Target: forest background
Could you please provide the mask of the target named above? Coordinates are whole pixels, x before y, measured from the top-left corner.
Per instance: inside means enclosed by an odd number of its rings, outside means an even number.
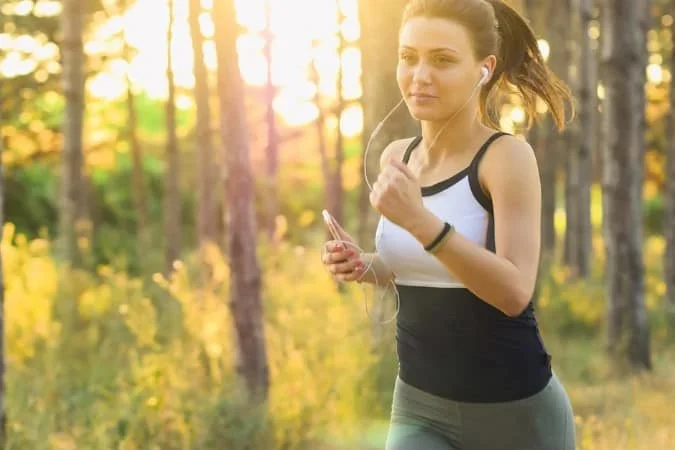
[[[335,284],[320,263],[320,251],[327,234],[319,212],[326,207],[366,250],[372,249],[375,220],[362,172],[376,177],[379,154],[389,140],[418,134],[418,126],[401,107],[379,134],[366,161],[362,152],[373,128],[400,99],[395,80],[396,36],[404,0],[3,0],[0,4],[0,96],[2,237],[0,297],[3,307],[0,407],[1,439],[7,449],[313,449],[382,449],[396,370],[393,323],[379,324],[393,313],[393,297],[377,301],[382,291]],[[515,96],[503,99],[501,128],[529,140],[536,152],[543,181],[542,258],[535,305],[545,341],[574,405],[580,450],[675,449],[675,419],[671,411],[675,385],[675,95],[673,84],[675,5],[669,0],[516,0],[509,2],[527,18],[551,67],[575,92],[577,115],[566,132],[558,135],[541,107],[537,124],[526,132],[521,101]]]

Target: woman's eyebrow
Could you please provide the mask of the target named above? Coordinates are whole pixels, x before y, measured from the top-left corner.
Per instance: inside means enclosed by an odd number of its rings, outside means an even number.
[[[434,53],[447,51],[448,52],[454,53],[458,53],[457,51],[451,48],[447,47],[438,47],[440,48],[436,48],[429,50],[429,53]],[[405,45],[401,46],[401,48],[402,49],[416,51],[418,50],[413,47]]]

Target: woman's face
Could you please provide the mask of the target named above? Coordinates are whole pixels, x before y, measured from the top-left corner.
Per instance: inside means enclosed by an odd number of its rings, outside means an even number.
[[[475,58],[469,34],[465,27],[454,21],[442,18],[414,17],[407,21],[401,29],[399,39],[399,55],[397,69],[397,79],[400,91],[408,106],[411,115],[418,120],[437,121],[447,119],[466,103],[481,78],[481,62]],[[471,101],[479,102],[479,96],[476,92]]]

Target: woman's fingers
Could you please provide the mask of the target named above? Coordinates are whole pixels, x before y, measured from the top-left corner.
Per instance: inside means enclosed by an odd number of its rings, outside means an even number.
[[[325,250],[322,261],[334,278],[339,281],[355,281],[360,279],[365,271],[365,264],[361,259],[360,252],[350,247],[339,241],[329,241],[325,243]]]
[[[349,282],[356,281],[362,278],[363,275],[366,269],[362,266],[357,266],[354,270],[349,273],[341,275],[342,280],[341,281]]]
[[[341,244],[332,244],[336,241],[329,241],[326,246],[324,255],[323,260],[324,264],[328,264],[333,263],[340,262],[354,258],[358,254],[355,249],[340,247]]]
[[[345,275],[346,274],[350,274],[364,267],[362,261],[358,259],[352,259],[354,260],[349,260],[345,262],[333,264],[329,265],[329,270],[336,275],[339,274]]]

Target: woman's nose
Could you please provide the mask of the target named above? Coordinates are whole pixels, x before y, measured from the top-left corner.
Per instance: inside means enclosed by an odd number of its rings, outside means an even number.
[[[430,71],[428,65],[424,63],[419,63],[413,72],[413,81],[422,84],[427,84],[431,82],[430,75]]]

